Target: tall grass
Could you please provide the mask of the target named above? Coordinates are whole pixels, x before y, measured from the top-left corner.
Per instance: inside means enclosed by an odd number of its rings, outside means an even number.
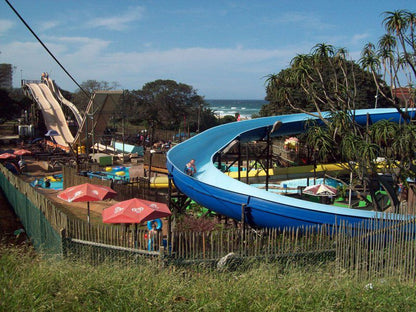
[[[357,282],[346,274],[335,275],[332,264],[297,267],[291,265],[254,263],[231,272],[224,272],[202,269],[198,267],[186,268],[172,266],[162,267],[152,262],[137,265],[129,264],[109,263],[93,266],[84,263],[53,259],[44,259],[37,255],[11,247],[0,247],[0,311],[7,311],[375,311],[412,311],[416,305],[414,285],[407,283],[400,283],[396,279]]]

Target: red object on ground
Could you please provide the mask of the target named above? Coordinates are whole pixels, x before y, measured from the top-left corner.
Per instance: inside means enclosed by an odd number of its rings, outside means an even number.
[[[66,189],[57,195],[57,197],[68,202],[87,202],[87,211],[88,209],[87,220],[90,224],[90,212],[89,201],[99,201],[115,197],[117,194],[117,192],[106,186],[103,186],[87,183],[75,186]]]
[[[337,189],[334,187],[328,185],[322,184],[318,184],[310,186],[309,186],[304,189],[302,193],[316,196],[333,196],[337,194]]]
[[[13,154],[16,155],[21,156],[25,155],[29,155],[33,153],[32,152],[28,150],[24,149],[18,149],[20,150],[15,150]]]
[[[0,154],[0,159],[5,159],[16,158],[16,155],[9,153],[2,153],[4,154]]]
[[[141,199],[134,198],[132,199],[117,203],[103,210],[102,216],[104,223],[139,223],[165,217],[171,215],[171,212],[166,204],[157,202],[149,201]]]

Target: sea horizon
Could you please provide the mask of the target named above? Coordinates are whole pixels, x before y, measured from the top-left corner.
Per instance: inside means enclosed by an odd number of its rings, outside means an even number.
[[[229,115],[233,116],[238,113],[242,119],[250,119],[253,114],[258,114],[260,110],[263,105],[269,103],[264,100],[258,100],[236,99],[207,99],[205,100],[209,105],[210,107],[219,118]]]

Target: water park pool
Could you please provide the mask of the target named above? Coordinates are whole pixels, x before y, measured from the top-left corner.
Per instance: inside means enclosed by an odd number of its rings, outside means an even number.
[[[238,172],[238,166],[232,165],[234,166],[228,167],[227,164],[221,164],[221,171],[226,172],[226,171],[231,172]],[[243,167],[241,167],[240,170],[243,171],[247,171],[247,168]],[[218,169],[219,165],[217,162],[216,162],[214,164]]]
[[[118,166],[114,167],[106,167],[103,171],[85,172],[81,172],[81,174],[85,176],[98,178],[104,180],[125,181],[129,181],[129,171],[130,167]]]
[[[129,167],[118,166],[116,167],[106,167],[104,171],[89,172],[85,172],[82,174],[89,177],[93,177],[102,179],[128,181],[129,179]],[[49,188],[49,189],[62,190],[63,188],[63,178],[62,174],[58,174],[51,176],[43,177],[39,177],[30,183],[31,187]],[[50,186],[48,187],[45,184],[45,180],[49,178]]]
[[[280,194],[284,194],[289,193],[293,194],[298,193],[298,187],[304,186],[305,188],[308,184],[308,178],[303,178],[301,179],[297,179],[281,181],[279,184],[271,183],[268,184],[269,188],[268,191]],[[317,178],[315,184],[313,178],[309,178],[309,185],[318,184],[325,184],[335,187],[335,188],[343,184],[333,179],[327,178],[325,179],[321,178]],[[251,184],[251,186],[258,188],[265,188],[265,183],[260,183],[258,184]]]
[[[38,178],[37,178],[29,184],[33,187],[38,187],[47,189],[62,190],[63,188],[63,179],[62,174],[59,174],[51,176]],[[46,186],[46,182],[45,184],[46,179],[48,179],[50,183],[50,187]]]

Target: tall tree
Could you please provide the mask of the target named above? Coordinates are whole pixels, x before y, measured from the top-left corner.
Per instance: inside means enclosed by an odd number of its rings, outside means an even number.
[[[294,57],[291,62],[291,67],[283,70],[278,74],[268,75],[266,81],[266,98],[270,103],[262,107],[259,115],[264,116],[294,112],[303,112],[307,113],[316,112],[314,115],[327,122],[320,112],[336,110],[352,110],[358,108],[364,108],[373,107],[377,88],[373,80],[372,75],[366,72],[355,62],[347,59],[348,53],[343,47],[338,49],[330,45],[322,43],[314,46],[309,54],[301,54]],[[386,106],[387,101],[380,101],[377,106]]]
[[[132,91],[136,100],[134,105],[138,108],[138,111],[141,115],[141,119],[146,120],[151,125],[157,126],[166,129],[176,129],[180,126],[184,130],[196,131],[199,127],[201,131],[207,128],[206,122],[209,122],[209,114],[213,115],[207,107],[208,106],[202,96],[198,95],[196,91],[193,87],[186,84],[176,82],[172,80],[157,80],[145,84],[141,90]]]
[[[374,79],[381,96],[385,99],[403,115],[405,123],[410,120],[407,112],[410,107],[414,106],[416,98],[414,86],[414,82],[416,78],[416,44],[415,33],[416,13],[405,10],[399,10],[384,12],[383,24],[387,32],[378,41],[377,48],[371,43],[367,44],[363,50],[360,61],[364,69],[372,73],[374,78],[381,73],[385,82]],[[385,92],[385,83],[389,86],[389,92]]]
[[[89,101],[90,101],[90,97],[95,91],[100,90],[114,90],[118,88],[119,84],[115,82],[110,83],[106,81],[88,80],[80,84],[82,89],[90,94],[84,93],[81,89],[76,90],[72,97],[72,101],[77,107],[81,111],[85,111]]]
[[[22,89],[10,89],[0,88],[0,118],[3,122],[9,119],[9,120],[20,116],[23,110],[29,110],[30,106],[30,100],[23,95]]]

